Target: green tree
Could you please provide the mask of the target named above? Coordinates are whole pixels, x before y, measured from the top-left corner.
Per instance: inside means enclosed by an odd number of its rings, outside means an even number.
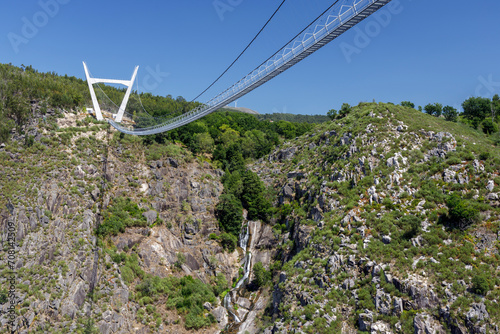
[[[224,231],[233,235],[237,237],[239,235],[243,218],[242,216],[243,210],[241,203],[241,201],[232,194],[222,194],[216,208],[217,210],[217,214],[220,225],[223,230]]]
[[[446,202],[449,212],[449,218],[454,226],[460,228],[458,229],[464,230],[472,224],[479,220],[479,211],[476,206],[471,203],[467,200],[462,199],[458,194],[454,193],[449,196]]]
[[[14,128],[15,124],[13,120],[7,117],[1,109],[2,108],[0,103],[0,143],[3,143],[7,142],[10,136],[11,130]]]
[[[242,138],[241,147],[243,156],[257,159],[271,152],[272,143],[268,140],[266,134],[260,130],[256,129],[252,129],[245,132]]]
[[[237,143],[233,143],[235,144],[230,145],[226,152],[225,156],[226,156],[224,167],[228,169],[230,172],[239,171],[243,171],[245,167],[245,163],[242,155],[241,146]]]
[[[237,236],[234,235],[229,233],[222,233],[219,237],[219,241],[222,247],[230,252],[233,252],[236,248],[238,240]]]
[[[495,121],[497,119],[499,114],[500,114],[500,96],[497,94],[495,94],[492,99],[492,117]]]
[[[24,125],[28,118],[29,114],[29,109],[28,104],[23,96],[16,94],[12,93],[12,95],[7,95],[6,102],[6,107],[7,113],[11,118],[15,120],[17,127],[19,128]]]
[[[296,125],[293,123],[286,121],[278,121],[276,124],[278,133],[287,139],[291,139],[296,137]]]
[[[234,195],[236,198],[240,198],[242,193],[243,193],[243,186],[244,188],[243,182],[240,171],[237,170],[232,173],[225,173],[222,179],[222,180],[224,187],[224,191],[225,193]]]
[[[338,111],[334,109],[332,109],[327,112],[327,116],[332,120],[336,119],[338,115]]]
[[[463,116],[467,119],[472,121],[476,119],[476,124],[478,124],[483,120],[490,114],[491,110],[491,101],[487,98],[475,97],[471,97],[462,103],[463,111],[464,109]]]
[[[434,104],[427,104],[424,108],[425,112],[430,115],[436,116],[437,117],[441,116],[443,109],[442,105],[440,103],[436,103]]]
[[[451,106],[448,105],[443,108],[443,115],[445,118],[445,120],[455,122],[457,121],[458,115],[457,109],[456,109]]]
[[[481,295],[486,295],[487,293],[490,289],[490,284],[487,277],[483,274],[478,274],[472,278],[472,288],[473,292],[474,292]]]
[[[270,272],[266,270],[261,262],[257,262],[253,267],[253,271],[254,279],[252,283],[257,289],[262,287],[266,285],[270,282],[271,278],[271,272]]]
[[[248,211],[248,219],[260,219],[266,221],[268,220],[268,216],[270,212],[270,203],[265,196],[266,189],[263,183],[257,174],[249,170],[243,174],[243,190],[241,198],[244,206]]]
[[[218,138],[218,142],[226,148],[233,144],[237,142],[240,137],[240,133],[237,131],[233,129],[228,125],[227,124],[223,124],[220,128],[221,132],[220,136]]]
[[[403,101],[399,104],[402,106],[411,108],[415,108],[415,104],[409,101]]]
[[[343,103],[341,109],[339,111],[339,117],[342,118],[346,116],[351,112],[352,108],[348,103]]]
[[[195,151],[203,153],[212,153],[214,148],[214,141],[210,134],[206,132],[202,133],[197,133],[194,135],[194,139]]]
[[[491,118],[486,118],[482,123],[482,129],[485,134],[492,134],[498,131],[498,129],[497,125],[493,122]]]

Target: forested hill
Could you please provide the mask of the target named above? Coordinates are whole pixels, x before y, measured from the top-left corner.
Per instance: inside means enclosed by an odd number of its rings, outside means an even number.
[[[25,124],[31,113],[33,104],[39,104],[43,113],[52,108],[60,108],[68,110],[81,110],[92,105],[86,81],[73,76],[59,75],[54,72],[43,73],[38,71],[31,66],[25,66],[17,67],[10,64],[0,64],[0,142],[5,141],[14,126],[21,127]],[[181,96],[174,98],[170,95],[164,96],[155,96],[149,93],[138,94],[134,92],[131,96],[126,111],[130,113],[142,114],[146,111],[153,116],[168,116],[173,117],[181,114],[195,107],[200,103],[187,101]],[[271,126],[290,138],[301,133],[310,127],[300,125],[290,126],[289,122],[306,122],[311,123],[323,121],[325,117],[317,116],[286,115],[282,117],[276,114],[272,116],[263,115],[262,119],[269,119],[275,121],[284,120],[277,126]],[[102,109],[107,110],[115,110],[122,100],[126,89],[119,89],[105,85],[96,85],[95,89]],[[243,118],[253,121],[256,115],[252,115],[253,119],[243,116]],[[295,134],[295,127],[299,128]]]
[[[17,67],[10,64],[0,64],[0,142],[14,126],[22,126],[28,119],[31,109],[30,103],[40,103],[43,111],[49,108],[60,108],[68,110],[83,109],[92,105],[87,82],[74,76],[60,75],[54,72],[43,73],[38,71],[31,66],[26,66]],[[129,101],[127,111],[131,113],[135,112],[139,113],[146,109],[154,116],[170,115],[175,116],[195,107],[197,103],[189,103],[181,96],[174,98],[170,96],[165,97],[144,93],[139,96],[134,92]],[[117,89],[111,86],[99,85],[96,90],[102,109],[115,110],[113,103],[119,105],[125,93],[125,89]]]
[[[326,115],[304,115],[300,114],[280,113],[274,113],[270,114],[260,114],[256,116],[260,120],[266,120],[275,122],[283,120],[283,121],[296,122],[309,123],[313,124],[322,123],[328,121],[329,117]]]

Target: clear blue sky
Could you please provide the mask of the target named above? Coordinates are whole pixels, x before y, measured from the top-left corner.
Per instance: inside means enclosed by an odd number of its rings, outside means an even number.
[[[135,65],[140,65],[138,81],[142,89],[157,95],[180,95],[190,100],[207,87],[241,51],[277,7],[282,0],[154,0],[145,1],[12,0],[0,2],[0,62],[29,65],[41,71],[50,71],[84,78],[81,61],[85,60],[94,76],[128,80]],[[338,109],[344,101],[353,105],[363,101],[401,102],[408,99],[417,105],[438,102],[459,107],[462,101],[477,94],[490,97],[500,91],[500,19],[500,2],[496,0],[454,1],[432,0],[392,0],[399,3],[397,13],[390,14],[390,22],[382,26],[372,17],[361,23],[358,30],[351,30],[294,67],[239,100],[238,105],[254,109],[262,113],[279,112],[310,114],[324,114],[331,108]],[[199,100],[205,101],[240,79],[268,57],[330,5],[333,0],[287,0],[282,9],[241,61],[213,88]],[[360,36],[367,31],[372,37],[364,41]],[[148,73],[158,71],[157,79]],[[225,10],[215,8],[225,3]],[[347,58],[344,50],[352,50]]]

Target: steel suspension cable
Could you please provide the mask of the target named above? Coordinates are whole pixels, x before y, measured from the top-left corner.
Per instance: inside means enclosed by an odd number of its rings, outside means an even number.
[[[282,48],[281,48],[277,51],[270,57],[267,59],[270,59],[277,55],[279,52],[289,44],[291,43],[303,33],[308,29],[320,18],[325,14],[339,2],[341,0],[336,0],[334,3],[323,12],[307,26],[301,31],[292,38],[286,43],[284,44]],[[263,62],[260,66],[264,65],[267,61],[265,62]]]
[[[276,10],[275,11],[260,30],[254,37],[250,42],[244,49],[237,57],[223,72],[220,76],[209,85],[206,89],[193,99],[190,101],[193,102],[196,100],[212,87],[215,83],[219,81],[225,73],[227,73],[230,68],[237,62],[246,51],[253,43],[263,31],[286,1],[287,0],[283,0]]]

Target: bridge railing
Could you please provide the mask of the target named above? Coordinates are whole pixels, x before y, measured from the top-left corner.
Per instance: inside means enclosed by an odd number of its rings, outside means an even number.
[[[214,97],[204,104],[197,107],[182,115],[172,118],[153,126],[134,129],[129,129],[111,120],[109,122],[120,131],[132,134],[145,135],[167,131],[191,122],[223,107],[261,85],[292,66],[335,38],[392,0],[342,0],[315,21],[306,30],[247,75],[224,91]],[[363,11],[367,11],[366,15],[357,18]],[[374,10],[368,11],[371,6],[375,6]]]

